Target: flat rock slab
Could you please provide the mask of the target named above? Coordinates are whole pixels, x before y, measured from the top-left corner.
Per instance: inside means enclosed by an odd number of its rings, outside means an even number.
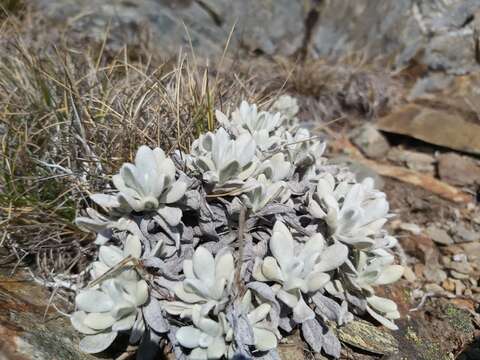
[[[378,120],[377,127],[381,130],[397,134],[406,135],[432,144],[449,148],[456,150],[474,154],[480,154],[480,126],[472,122],[468,122],[458,115],[415,104],[410,104],[405,106],[385,117]]]
[[[471,158],[453,153],[447,153],[439,156],[438,159],[438,171],[441,179],[451,184],[461,186],[474,184],[480,182],[480,166]]]
[[[29,281],[25,278],[17,275],[13,278],[5,276],[0,274],[0,360],[7,360],[92,360],[96,358],[80,352],[77,345],[79,340],[68,319],[61,315],[52,308],[47,309],[50,294],[45,288]]]

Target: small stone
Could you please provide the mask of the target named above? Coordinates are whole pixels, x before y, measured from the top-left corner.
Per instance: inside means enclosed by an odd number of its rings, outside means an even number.
[[[450,272],[453,277],[457,279],[464,280],[468,279],[469,277],[469,275],[458,272],[454,270],[451,270]]]
[[[480,259],[480,242],[473,242],[469,243],[465,243],[461,244],[461,246],[466,254],[469,261],[475,261],[479,259]]]
[[[428,266],[424,268],[423,274],[426,280],[431,282],[438,283],[442,283],[447,277],[447,276],[446,272],[437,267],[428,267]]]
[[[473,272],[473,269],[470,263],[466,262],[451,262],[450,264],[446,265],[448,268],[463,274],[469,274]]]
[[[441,258],[441,262],[444,266],[448,267],[452,261],[449,256],[442,256]]]
[[[417,277],[411,268],[412,267],[406,266],[405,265],[404,270],[403,276],[407,281],[411,282],[415,282],[417,279]]]
[[[367,157],[376,159],[384,157],[388,151],[390,146],[384,135],[380,133],[374,125],[368,123],[355,130],[352,136],[352,141]]]
[[[421,277],[424,271],[425,267],[425,265],[421,263],[418,263],[414,265],[414,273],[417,277]]]
[[[440,294],[445,292],[445,290],[439,285],[434,283],[430,283],[425,285],[425,290],[430,293],[436,294]]]
[[[439,244],[446,245],[450,245],[454,243],[453,240],[448,234],[445,230],[439,228],[434,225],[430,225],[426,230],[426,234],[435,242]]]
[[[442,286],[446,291],[453,292],[455,289],[455,280],[451,279],[452,278],[447,278],[444,282],[443,280]]]
[[[459,280],[454,280],[455,286],[455,294],[458,296],[462,295],[464,290],[466,289],[466,286]]]
[[[465,253],[465,252],[461,246],[457,244],[453,244],[455,245],[444,246],[440,248],[440,250],[442,253],[443,254],[452,256],[454,255],[461,254]]]
[[[415,235],[420,235],[422,231],[422,230],[417,224],[405,222],[405,223],[403,222],[399,224],[399,228],[402,230],[407,231]]]
[[[436,159],[432,156],[427,154],[414,151],[407,150],[397,147],[392,149],[387,153],[387,158],[391,161],[398,164],[405,165],[409,168],[415,171],[433,174],[435,169],[434,164]]]
[[[455,153],[448,153],[438,156],[438,171],[441,179],[451,184],[459,186],[472,185],[479,181],[480,177],[480,168],[472,158],[466,156],[462,156]]]
[[[472,296],[473,294],[472,290],[468,288],[462,293],[466,296]]]
[[[460,224],[451,230],[454,232],[455,242],[459,243],[468,242],[472,242],[479,241],[480,239],[480,234],[471,229],[467,229],[463,224]]]

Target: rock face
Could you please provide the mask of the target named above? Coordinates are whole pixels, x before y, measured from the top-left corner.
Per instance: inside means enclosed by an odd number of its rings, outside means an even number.
[[[325,1],[320,8],[318,27],[313,37],[312,45],[316,56],[344,55],[349,52],[361,51],[371,57],[389,57],[400,67],[415,57],[430,68],[457,74],[471,71],[478,68],[475,51],[476,33],[474,18],[476,13],[480,8],[480,0],[454,0],[450,1],[430,0],[423,1],[407,0],[370,1],[366,0],[351,1],[347,0],[337,0],[333,1]]]
[[[438,70],[457,75],[479,70],[480,0],[387,0],[383,1],[359,0],[313,0],[301,1],[279,0],[272,1],[264,0],[139,0],[135,1],[119,0],[104,1],[100,0],[38,0],[37,7],[49,18],[67,21],[74,31],[88,32],[89,36],[101,41],[106,28],[110,25],[110,34],[114,39],[110,45],[120,47],[125,43],[139,42],[136,36],[139,29],[149,29],[151,41],[158,45],[167,56],[177,56],[180,47],[188,49],[191,45],[199,56],[217,57],[222,54],[230,32],[235,27],[229,46],[230,54],[236,54],[238,50],[268,55],[289,55],[306,53],[308,48],[310,57],[338,57],[360,52],[368,59],[379,58],[388,59],[398,67],[404,66],[413,60],[421,63],[431,70]]]
[[[300,2],[287,0],[265,1],[245,0],[247,1],[211,0],[138,0],[134,2],[118,0],[107,1],[97,0],[88,0],[80,2],[73,0],[40,0],[36,6],[51,19],[62,21],[75,18],[70,24],[74,29],[87,34],[96,40],[102,39],[106,28],[110,25],[110,33],[113,38],[109,46],[120,47],[125,43],[135,43],[139,29],[148,29],[152,41],[168,56],[177,56],[182,47],[188,50],[190,43],[198,56],[208,57],[221,55],[225,47],[231,31],[235,28],[234,34],[230,41],[229,48],[232,52],[241,48],[253,52],[270,55],[276,54],[291,55],[301,46],[304,35],[304,20],[307,9]],[[85,15],[76,17],[80,13]]]
[[[18,274],[13,277],[3,276],[0,272],[0,359],[5,360],[53,359],[58,360],[94,360],[94,357],[81,353],[78,348],[78,339],[68,319],[56,312],[54,308],[48,307],[50,293],[40,285],[30,282],[25,278]]]

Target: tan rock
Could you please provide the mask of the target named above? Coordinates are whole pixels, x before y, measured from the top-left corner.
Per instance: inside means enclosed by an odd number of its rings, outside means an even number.
[[[417,279],[417,277],[411,267],[407,266],[405,266],[404,269],[403,277],[408,281],[411,282],[415,282]]]
[[[442,245],[450,245],[454,243],[452,238],[450,237],[446,231],[440,228],[433,225],[430,225],[426,230],[426,234],[435,242]]]
[[[458,296],[462,295],[466,287],[463,283],[463,282],[457,279],[458,280],[454,280],[455,286],[455,294]]]
[[[354,131],[354,133],[352,137],[352,141],[367,157],[376,159],[381,158],[385,156],[389,149],[389,144],[384,135],[379,132],[373,124],[367,123]]]
[[[455,289],[455,280],[451,279],[452,278],[447,278],[444,282],[443,280],[442,286],[446,291],[453,292]]]
[[[398,164],[404,165],[411,169],[415,171],[428,173],[433,174],[435,170],[434,164],[436,160],[433,156],[423,153],[409,150],[405,150],[398,147],[394,147],[388,152],[387,157],[389,160]]]
[[[480,181],[480,167],[472,158],[454,153],[447,153],[439,156],[438,159],[438,172],[441,179],[453,185],[462,186],[475,184]]]
[[[377,126],[380,130],[409,136],[433,144],[475,154],[480,154],[480,125],[465,120],[462,115],[454,112],[449,112],[442,109],[437,109],[415,104],[409,104],[405,106],[381,119],[377,122]]]
[[[446,265],[448,268],[460,273],[465,274],[469,274],[473,272],[473,269],[471,264],[467,262],[457,262],[453,261]]]

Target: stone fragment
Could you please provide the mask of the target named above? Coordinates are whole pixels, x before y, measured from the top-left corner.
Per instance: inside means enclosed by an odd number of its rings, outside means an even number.
[[[388,332],[381,328],[374,326],[368,322],[361,320],[354,320],[338,328],[338,336],[341,341],[357,348],[376,354],[389,354],[398,352],[398,341]]]
[[[465,226],[465,225],[460,223],[451,229],[454,235],[455,242],[459,243],[470,242],[478,242],[480,239],[480,233],[466,227]]]
[[[461,246],[465,252],[469,261],[475,261],[479,259],[480,259],[480,242],[468,242],[470,243],[465,243],[461,244]]]
[[[449,262],[451,263],[447,265],[448,268],[460,273],[465,274],[469,274],[473,272],[473,269],[470,263],[466,262]]]
[[[408,281],[411,282],[415,282],[417,279],[417,277],[411,267],[407,266],[405,266],[404,269],[403,277]]]
[[[446,231],[434,225],[430,225],[426,230],[426,234],[435,242],[442,245],[450,245],[454,243],[453,239],[450,237]]]
[[[435,294],[441,294],[445,292],[445,290],[439,285],[435,283],[428,283],[430,284],[426,284],[425,287],[426,292],[432,293]]]
[[[474,154],[480,154],[480,125],[465,120],[461,115],[454,113],[450,113],[441,109],[431,108],[415,104],[409,104],[380,119],[376,124],[378,129],[388,132],[405,135],[436,145],[447,147],[452,149],[466,152]]]
[[[0,270],[0,292],[2,299],[0,303],[0,360],[94,360],[99,358],[81,352],[78,347],[79,335],[73,328],[69,320],[58,312],[54,307],[60,307],[61,311],[68,311],[61,302],[55,301],[56,306],[51,305],[51,293],[44,287],[31,280],[30,274],[17,271],[12,277],[9,269]]]
[[[414,272],[415,276],[420,277],[422,277],[423,273],[425,269],[425,265],[421,263],[418,263],[414,265]]]
[[[352,136],[352,141],[367,157],[376,159],[384,157],[389,150],[389,146],[388,142],[384,136],[378,131],[374,125],[368,123],[355,130]]]
[[[480,167],[472,158],[454,153],[447,153],[438,156],[438,171],[440,179],[453,185],[462,186],[471,185],[480,182]]]
[[[441,269],[437,266],[426,266],[424,270],[423,269],[423,274],[426,280],[430,282],[433,282],[438,284],[443,282],[447,277],[447,276],[446,272]]]
[[[422,231],[422,229],[417,224],[405,222],[401,222],[398,227],[402,230],[407,231],[415,235],[420,235]]]
[[[454,280],[455,286],[455,294],[458,296],[462,295],[466,287],[460,280]]]
[[[454,278],[462,280],[465,280],[469,278],[469,275],[467,274],[461,273],[454,270],[450,270],[450,273]]]
[[[455,280],[451,279],[452,278],[447,278],[446,280],[442,282],[442,287],[447,291],[451,292],[455,291]]]
[[[403,149],[399,147],[394,147],[388,152],[387,157],[392,162],[406,166],[411,169],[415,171],[433,174],[435,170],[434,164],[436,160],[433,156],[424,153],[413,151]]]
[[[442,253],[443,254],[453,256],[464,254],[464,249],[458,244],[452,244],[454,245],[445,246],[440,249]]]

